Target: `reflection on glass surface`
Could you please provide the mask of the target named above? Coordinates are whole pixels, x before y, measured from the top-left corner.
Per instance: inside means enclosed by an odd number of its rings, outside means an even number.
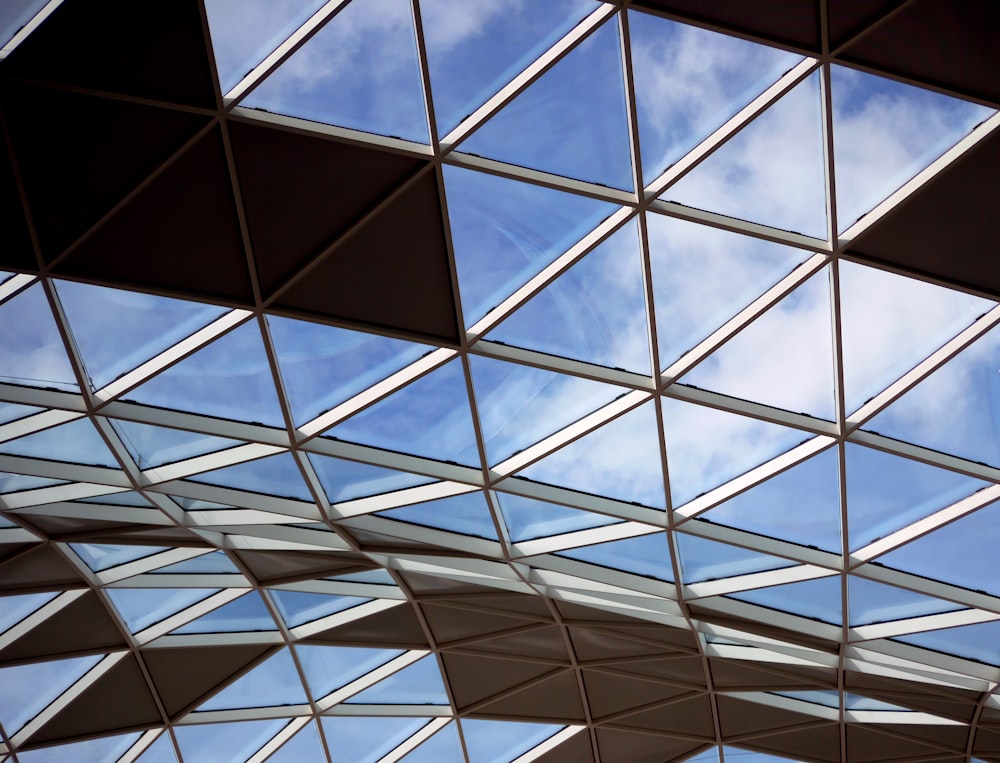
[[[628,16],[644,180],[647,184],[702,141],[800,60],[801,56],[630,9]]]
[[[316,472],[330,502],[334,504],[351,500],[390,492],[433,482],[432,478],[377,466],[309,453],[308,457]]]
[[[613,205],[576,195],[518,181],[445,165],[443,171],[448,199],[449,220],[466,325],[470,326],[582,238],[615,210]]]
[[[85,563],[94,572],[102,571],[123,564],[168,550],[168,547],[156,546],[120,545],[89,543],[69,543],[70,547]]]
[[[43,285],[36,283],[0,304],[0,382],[71,391],[78,390],[78,385],[46,298]]]
[[[483,493],[478,491],[451,497],[412,505],[378,513],[380,517],[446,530],[452,532],[493,540],[498,540],[495,526]]]
[[[830,420],[834,419],[833,350],[833,333],[831,322],[829,271],[825,269],[809,279],[739,332],[711,355],[682,377],[684,383],[732,396]]]
[[[328,646],[298,645],[295,649],[313,699],[319,699],[342,687],[402,654],[400,650]]]
[[[373,599],[369,598],[283,590],[270,590],[269,593],[281,617],[289,629],[365,603]]]
[[[275,455],[191,476],[189,480],[254,492],[292,498],[307,501],[312,501],[312,495],[304,481],[294,458],[290,453],[280,453]]]
[[[88,418],[84,418],[29,434],[0,444],[0,453],[44,459],[48,460],[108,467],[117,469],[120,465]]]
[[[645,374],[650,374],[649,344],[641,257],[636,225],[627,224],[542,290],[486,335],[487,339],[556,355]]]
[[[288,648],[285,647],[256,666],[220,691],[198,707],[197,711],[219,710],[304,704],[308,701]]]
[[[810,255],[805,251],[653,213],[646,213],[653,283],[655,309],[661,369],[667,367],[789,273]]]
[[[641,536],[591,545],[560,552],[557,555],[668,582],[673,582],[673,573],[670,550],[664,533],[659,532]]]
[[[222,760],[245,761],[270,740],[288,723],[287,719],[250,721],[232,723],[219,723],[203,725],[178,725],[174,731],[180,751],[185,763],[217,763]]]
[[[40,749],[18,752],[18,761],[25,763],[56,763],[60,761],[86,761],[86,763],[115,763],[138,739],[141,734],[137,732],[132,734],[107,737]]]
[[[192,432],[121,420],[112,420],[112,424],[139,468],[146,469],[180,461],[244,444],[240,441]]]
[[[277,627],[258,592],[250,592],[231,602],[215,609],[204,615],[170,632],[174,634],[224,633],[275,631]]]
[[[70,281],[55,281],[59,300],[72,327],[73,337],[82,356],[94,388],[99,389],[207,325],[227,312],[225,308],[212,305]]]
[[[0,635],[52,600],[58,594],[54,593],[30,593],[26,594],[0,597]]]
[[[832,65],[830,69],[833,108],[834,148],[839,228],[843,231],[963,137],[977,124],[992,115],[992,109],[850,68]]]
[[[369,704],[448,705],[449,701],[435,657],[427,656],[389,676],[346,701],[353,704]]]
[[[1000,666],[1000,621],[988,622],[942,629],[895,637],[899,641],[996,666]]]
[[[460,145],[460,150],[517,165],[626,190],[633,189],[629,132],[624,93],[618,16],[602,25]]]
[[[0,668],[0,718],[3,718],[4,730],[7,735],[13,735],[94,666],[99,662],[103,655],[90,655],[82,657],[18,665]]]
[[[844,379],[847,412],[853,411],[994,306],[992,301],[930,283],[842,260],[839,265],[839,276]]]
[[[470,763],[509,763],[565,728],[563,725],[483,720],[467,718],[461,721],[462,730]]]
[[[427,143],[428,133],[411,7],[408,0],[368,0],[348,4],[242,101],[242,105],[323,123]]]
[[[732,598],[840,626],[842,620],[842,601],[841,578],[838,574],[833,576],[729,594]]]
[[[619,523],[624,520],[579,509],[571,508],[514,494],[496,492],[495,494],[512,543]]]
[[[429,718],[387,717],[323,716],[321,720],[329,749],[339,752],[339,757],[346,761],[356,761],[356,763],[375,763],[412,736],[429,722]]]
[[[576,490],[662,509],[666,508],[662,463],[654,404],[648,402],[617,418],[522,470],[518,475],[533,480],[561,486]]]
[[[681,570],[685,583],[693,583],[779,569],[796,565],[792,561],[762,553],[757,551],[708,539],[678,531],[675,536],[679,553]]]
[[[853,627],[961,610],[963,606],[955,603],[931,597],[923,594],[851,575],[848,579],[848,600],[849,624]]]
[[[752,122],[661,195],[661,199],[819,238],[826,238],[826,209],[820,87],[819,75],[814,73],[786,93]]]

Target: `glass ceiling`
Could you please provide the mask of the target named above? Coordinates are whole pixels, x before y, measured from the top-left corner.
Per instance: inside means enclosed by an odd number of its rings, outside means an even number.
[[[225,106],[239,116],[432,160],[441,180],[463,338],[454,346],[401,335],[26,273],[0,272],[0,544],[49,545],[87,583],[28,587],[0,597],[0,646],[14,643],[92,591],[126,636],[127,648],[38,657],[0,666],[0,755],[21,761],[448,761],[486,763],[539,760],[594,726],[459,711],[439,650],[305,643],[316,634],[411,602],[408,572],[581,605],[693,633],[701,657],[838,669],[842,680],[829,691],[712,689],[711,714],[728,698],[841,725],[969,726],[970,721],[845,689],[854,674],[981,693],[983,707],[1000,709],[1000,584],[995,563],[1000,472],[1000,306],[991,298],[857,262],[842,252],[855,235],[892,208],[906,184],[921,183],[995,127],[997,114],[984,106],[638,10],[589,0],[461,3],[450,0],[205,0]],[[270,655],[169,721],[130,732],[37,745],[31,737],[91,685],[137,650],[265,644]],[[246,550],[365,558],[368,568],[262,583],[236,552]],[[775,757],[729,744],[716,723],[715,737],[676,757],[701,761]],[[76,531],[82,519],[130,529],[131,541],[112,544]],[[0,12],[6,42],[44,3],[20,2]]]

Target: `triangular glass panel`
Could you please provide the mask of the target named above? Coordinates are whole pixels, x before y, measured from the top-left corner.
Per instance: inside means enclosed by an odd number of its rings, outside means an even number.
[[[850,68],[834,65],[830,69],[833,112],[833,132],[839,228],[843,231],[952,146],[995,111],[991,108]]]
[[[987,486],[987,482],[952,471],[848,442],[845,446],[846,484],[849,548],[853,551],[927,516]]]
[[[0,635],[42,607],[56,597],[57,593],[30,593],[26,594],[0,597]]]
[[[443,171],[448,199],[449,218],[465,323],[470,326],[582,238],[615,210],[614,205],[582,196],[498,176],[445,165]]]
[[[335,763],[375,763],[404,742],[429,723],[430,718],[394,717],[327,716],[320,719]]]
[[[470,763],[509,763],[540,744],[566,727],[561,725],[504,721],[483,720],[467,718],[462,720],[461,724]]]
[[[477,490],[472,492],[381,512],[376,515],[390,519],[444,530],[456,533],[494,540],[498,540],[493,518],[482,491]]]
[[[135,634],[217,593],[219,589],[193,588],[176,589],[172,588],[109,588],[105,591],[132,634]]]
[[[432,655],[423,658],[384,679],[346,701],[352,704],[448,705],[449,701],[436,658]]]
[[[270,590],[269,594],[286,625],[291,628],[349,609],[372,600],[369,598],[283,590]]]
[[[0,424],[16,421],[43,411],[45,409],[40,407],[24,405],[6,402],[0,402]]]
[[[317,474],[330,502],[334,504],[385,493],[434,482],[432,478],[373,465],[309,453],[309,459]]]
[[[833,332],[831,322],[829,271],[824,270],[814,275],[744,328],[682,378],[683,383],[732,396],[830,420],[834,418]]]
[[[664,200],[823,239],[827,238],[826,221],[825,174],[821,109],[820,78],[815,72],[784,95],[726,143],[662,194]]]
[[[749,417],[664,397],[661,402],[673,505],[677,507],[792,448],[811,437],[807,433]]]
[[[619,523],[622,519],[579,509],[571,508],[510,493],[495,493],[511,541],[518,542]]]
[[[0,453],[57,461],[114,468],[120,468],[119,462],[115,458],[88,418],[82,418],[21,437],[0,444]]]
[[[126,394],[129,399],[145,404],[203,414],[220,418],[259,423],[269,426],[284,427],[284,422],[278,402],[270,367],[256,322],[251,320],[224,335]]]
[[[642,264],[636,227],[629,223],[520,307],[514,313],[485,335],[487,339],[555,355],[646,374],[650,374],[649,343]]]
[[[663,478],[662,458],[653,402],[644,404],[613,420],[522,470],[517,475],[536,481],[567,487],[571,489],[662,509],[666,507]]]
[[[995,328],[952,358],[865,424],[864,429],[989,465],[1000,467],[1000,407],[996,403],[1000,396],[1000,329]]]
[[[463,754],[456,724],[452,721],[401,759],[399,763],[464,763],[465,758]]]
[[[784,612],[840,626],[842,619],[842,590],[840,574],[827,577],[738,592],[728,595],[732,598]]]
[[[718,128],[799,61],[801,56],[734,37],[687,25],[649,14],[630,10],[628,17],[636,103],[645,184],[650,182]]]
[[[621,571],[669,582],[673,581],[674,576],[671,561],[672,557],[665,533],[656,532],[645,535],[586,546],[559,552],[557,555]]]
[[[268,315],[268,325],[296,425],[300,425],[341,403],[415,361],[433,349],[425,345],[337,327]]]
[[[839,269],[839,280],[844,383],[847,411],[851,413],[995,305],[992,301],[929,282],[842,260]]]
[[[308,702],[300,679],[287,646],[259,664],[198,707],[195,711],[221,710],[294,705],[303,705]]]
[[[505,85],[595,8],[590,0],[549,0],[544,3],[494,5],[481,3],[456,6],[445,0],[422,0],[421,11],[427,59],[439,132],[443,136]]]
[[[401,651],[396,650],[350,647],[298,645],[296,651],[311,694],[314,699],[319,699],[363,676],[400,655]]]
[[[680,559],[680,564],[685,583],[693,583],[785,568],[797,564],[792,561],[746,548],[708,539],[678,531],[675,535]]]
[[[841,527],[839,461],[837,448],[831,448],[794,466],[713,508],[701,515],[700,519],[774,538],[841,554]]]
[[[995,666],[1000,666],[1000,621],[992,621],[894,637],[899,641]]]
[[[618,16],[602,25],[460,145],[460,150],[493,159],[625,190],[633,189],[629,131],[624,89]]]
[[[274,631],[279,630],[258,592],[250,592],[229,603],[217,608],[198,618],[172,631],[173,634],[232,633]]]
[[[766,753],[728,746],[723,747],[723,758],[731,763],[791,763],[804,763],[801,758],[796,758],[785,755],[773,755]],[[717,759],[712,756],[711,760]]]
[[[18,761],[25,763],[52,763],[56,761],[85,761],[89,763],[115,763],[141,737],[139,732],[131,734],[106,737],[39,749],[18,752]]]
[[[848,577],[848,601],[849,623],[852,627],[932,615],[964,609],[963,605],[852,575]]]
[[[312,501],[312,496],[303,479],[297,463],[291,453],[285,452],[256,460],[242,463],[195,475],[187,478],[192,481],[216,485],[252,492],[308,501]]]
[[[76,391],[79,387],[41,284],[37,282],[0,305],[0,382],[37,387]]]
[[[99,389],[196,332],[228,311],[223,307],[71,281],[55,281],[58,295],[94,388]]]
[[[28,475],[15,474],[0,472],[0,494],[9,494],[26,490],[62,484],[67,484],[66,481]]]
[[[174,746],[169,733],[165,731],[137,758],[138,763],[177,763],[177,758],[174,750]]]
[[[98,572],[166,551],[170,547],[158,546],[127,545],[99,544],[95,543],[70,543],[70,547],[85,563],[94,572]]]
[[[278,719],[195,725],[183,724],[176,727],[174,731],[181,754],[185,763],[216,763],[223,760],[238,762],[246,761],[269,741],[288,723],[288,719]]]
[[[578,377],[487,357],[471,356],[470,360],[478,410],[489,463],[496,464],[602,407],[627,391],[622,388]]]
[[[428,131],[411,5],[407,0],[370,0],[362,3],[349,3],[248,95],[242,105],[327,124],[428,143]]]
[[[660,362],[661,369],[667,367],[789,273],[809,256],[806,251],[719,229],[649,212],[646,216],[651,265]]]
[[[326,755],[321,743],[319,734],[315,722],[309,722],[288,741],[283,744],[276,752],[267,758],[268,763],[307,763],[311,761],[322,761],[326,759]]]
[[[12,39],[16,33],[36,15],[46,4],[46,0],[14,0],[4,4],[0,11],[0,46],[4,45]],[[0,283],[4,279],[0,273]]]
[[[455,359],[400,389],[326,432],[323,436],[434,459],[472,465],[479,464],[464,374],[460,359]]]
[[[29,721],[37,715],[100,661],[103,655],[89,655],[81,657],[23,664],[0,669],[0,715],[3,719],[5,733],[12,737]]]
[[[1000,580],[996,576],[995,552],[1000,546],[1000,525],[995,518],[1000,504],[993,503],[916,539],[876,559],[878,564],[976,591],[983,591],[994,596],[1000,595]]]
[[[298,0],[279,2],[271,1],[248,4],[242,0],[206,0],[205,4],[212,41],[212,47],[223,93],[227,92],[270,53],[324,5],[325,0]]]
[[[243,574],[222,549],[208,553],[154,570],[149,574]]]
[[[112,424],[139,468],[148,469],[245,444],[240,441],[193,432],[122,420],[112,420]]]

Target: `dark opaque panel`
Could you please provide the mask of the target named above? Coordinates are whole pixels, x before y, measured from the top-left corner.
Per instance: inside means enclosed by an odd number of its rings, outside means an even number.
[[[828,11],[828,25],[831,49],[835,49],[865,30],[869,24],[876,21],[905,0],[830,0],[827,5]]]
[[[637,0],[636,5],[664,11],[686,18],[777,42],[806,48],[818,52],[821,48],[819,5],[818,0],[755,0],[751,2],[733,2],[729,0]]]
[[[612,760],[624,763],[650,763],[664,761],[682,760],[694,752],[703,748],[703,744],[689,740],[675,739],[644,733],[635,733],[603,728],[596,731],[598,746],[602,760]]]
[[[121,732],[144,728],[163,722],[151,693],[134,656],[128,655],[31,737],[29,746],[93,734]]]
[[[4,242],[0,250],[0,268],[32,270],[38,268],[14,172],[6,146],[0,141],[0,228],[3,232]]]
[[[267,297],[301,266],[316,255],[393,190],[401,182],[426,164],[423,160],[237,121],[228,124],[262,292]]]
[[[0,663],[37,658],[68,656],[83,652],[123,648],[127,646],[122,633],[96,594],[89,592],[44,621],[0,652]]]
[[[15,154],[24,182],[27,198],[44,257],[51,261],[85,232],[199,131],[208,121],[203,116],[127,102],[43,88],[7,85],[1,95]]]
[[[410,186],[345,242],[327,255],[309,273],[280,295],[278,306],[303,311],[316,316],[338,318],[395,329],[417,336],[453,342],[458,342],[458,325],[453,305],[452,284],[447,255],[437,182],[434,174],[428,172]]]
[[[339,644],[376,647],[412,649],[427,649],[428,641],[410,604],[400,605],[316,634],[303,641],[307,643]]]
[[[603,670],[594,670],[582,669],[582,675],[592,717],[598,720],[623,712],[666,701],[688,693],[687,689],[662,683],[612,674]]]
[[[477,708],[478,712],[489,715],[522,719],[531,718],[543,721],[577,723],[586,720],[576,677],[572,671],[565,670],[550,678],[543,680],[529,687]]]
[[[482,636],[522,627],[526,624],[525,620],[505,616],[429,604],[423,604],[423,612],[433,636],[439,645],[445,645],[449,642],[478,636]]]
[[[995,257],[996,243],[1000,238],[1000,189],[996,182],[996,169],[1000,164],[1000,136],[994,135],[965,155],[863,234],[851,246],[850,253],[924,273],[961,285],[971,286],[1000,295],[1000,261]]]
[[[237,555],[242,563],[259,582],[275,583],[318,578],[370,569],[370,562],[359,565],[358,561],[345,554],[334,555],[312,552],[284,552],[239,550]]]
[[[648,710],[631,714],[620,719],[617,723],[621,725],[649,731],[689,735],[694,734],[710,740],[714,737],[711,702],[708,695],[699,695],[692,698],[659,705]]]
[[[882,734],[861,724],[849,724],[846,728],[846,743],[847,759],[855,763],[873,763],[895,759],[905,759],[936,755],[942,755],[942,750],[938,747],[933,747],[904,739],[897,735]]]
[[[551,751],[535,759],[535,763],[593,763],[593,755],[590,736],[587,732],[580,732],[558,746]]]
[[[216,127],[202,137],[57,265],[57,270],[62,273],[154,289],[165,289],[252,303],[253,293],[220,131]]]
[[[777,731],[816,720],[815,716],[790,711],[753,702],[738,699],[720,694],[717,699],[721,731],[724,736],[730,738],[746,734],[750,734],[773,730]]]
[[[0,66],[1,74],[214,109],[216,101],[202,23],[199,0],[105,0],[65,0]]]
[[[493,696],[538,679],[556,669],[551,665],[519,660],[510,660],[476,656],[465,654],[453,654],[445,652],[442,656],[445,671],[457,706],[460,710],[478,703]]]
[[[959,93],[1000,103],[1000,47],[996,44],[1000,36],[1000,5],[993,0],[916,0],[885,23],[846,49],[840,56],[845,60],[872,66],[929,84],[950,89]]]
[[[840,741],[840,727],[832,723],[826,726],[814,727],[806,730],[773,735],[741,742],[741,745],[758,751],[796,759],[813,759],[830,763],[837,763],[841,760]]]
[[[19,548],[8,555],[0,555],[0,590],[12,593],[25,592],[33,590],[50,590],[59,586],[72,585],[82,586],[85,582],[81,575],[50,545]]]

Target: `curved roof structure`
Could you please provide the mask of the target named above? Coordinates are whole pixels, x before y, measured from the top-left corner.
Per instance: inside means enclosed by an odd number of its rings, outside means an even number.
[[[987,0],[769,0],[753,4],[676,0],[481,0],[16,0],[0,11],[0,596],[0,762],[248,762],[662,763],[667,761],[946,762],[1000,760],[1000,581],[994,560],[1000,534],[1000,270],[995,263],[999,9]]]

